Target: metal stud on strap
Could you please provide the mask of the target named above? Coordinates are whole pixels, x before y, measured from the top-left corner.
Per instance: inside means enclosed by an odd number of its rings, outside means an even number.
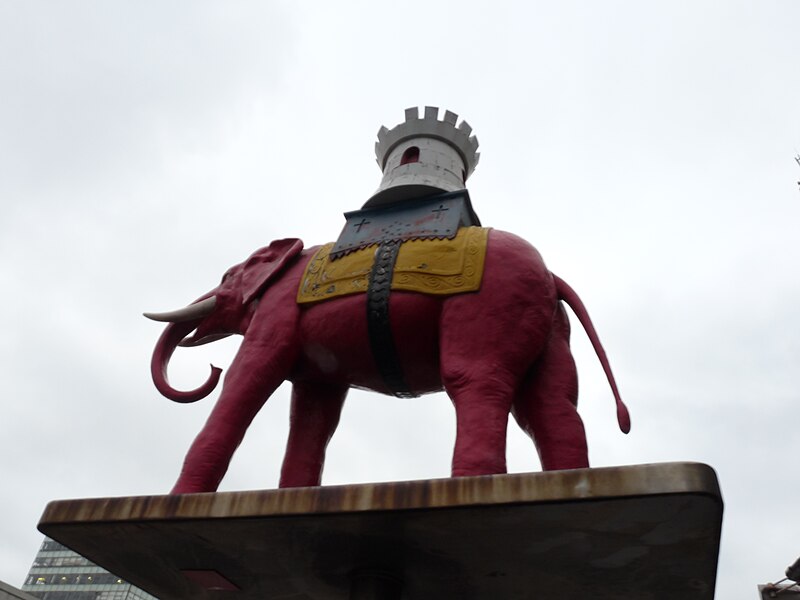
[[[389,307],[392,277],[398,253],[402,242],[397,240],[389,240],[381,243],[377,250],[367,289],[367,321],[370,346],[380,374],[392,394],[402,398],[417,397],[409,388],[405,381],[391,330]]]

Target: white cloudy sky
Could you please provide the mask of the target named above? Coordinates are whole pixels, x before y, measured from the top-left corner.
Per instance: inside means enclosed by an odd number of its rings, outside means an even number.
[[[718,586],[719,598],[754,597],[756,584],[777,579],[799,553],[797,519],[800,389],[799,169],[793,158],[800,149],[800,4],[795,0],[636,2],[272,2],[51,2],[0,0],[0,390],[0,579],[20,586],[42,538],[34,526],[51,499],[166,493],[214,400],[178,406],[158,396],[149,379],[149,354],[161,328],[140,313],[181,306],[215,285],[223,271],[272,239],[296,235],[310,245],[334,239],[343,223],[341,212],[359,207],[380,181],[371,148],[379,125],[395,125],[407,106],[432,104],[467,117],[481,142],[482,160],[468,187],[484,224],[517,232],[539,248],[551,268],[577,288],[591,312],[632,413],[633,431],[627,438],[616,430],[612,399],[597,362],[579,326],[572,337],[582,384],[581,406],[595,466],[686,460],[710,463],[718,472],[726,504]],[[353,392],[330,450],[325,484],[447,476],[454,433],[453,409],[440,394],[408,402]],[[227,490],[274,487],[287,432],[288,390],[282,387],[254,423],[221,488]],[[180,351],[172,369],[175,383],[189,387],[204,378],[210,360],[227,366],[237,344],[227,341],[208,348]],[[509,467],[514,472],[539,469],[533,447],[512,422],[509,428]]]

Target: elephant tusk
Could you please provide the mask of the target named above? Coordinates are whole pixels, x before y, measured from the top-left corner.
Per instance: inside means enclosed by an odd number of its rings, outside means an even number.
[[[183,308],[174,311],[159,313],[154,313],[146,312],[142,314],[149,319],[161,322],[168,322],[177,323],[200,319],[208,315],[215,310],[216,302],[216,296],[212,296]]]
[[[228,337],[233,334],[227,333],[222,334],[213,334],[201,338],[197,338],[194,336],[190,336],[179,342],[178,346],[183,347],[194,347],[207,344]]]

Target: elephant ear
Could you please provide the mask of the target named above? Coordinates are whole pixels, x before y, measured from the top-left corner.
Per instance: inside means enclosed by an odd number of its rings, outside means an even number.
[[[244,263],[242,275],[242,288],[243,302],[247,304],[260,295],[269,284],[280,275],[283,271],[303,249],[303,243],[300,239],[292,238],[273,241],[268,247],[262,248],[253,253]]]

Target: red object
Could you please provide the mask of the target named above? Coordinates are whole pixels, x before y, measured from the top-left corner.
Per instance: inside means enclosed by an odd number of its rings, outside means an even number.
[[[411,146],[405,150],[402,156],[400,161],[400,165],[418,162],[419,160],[419,148],[415,146]]]
[[[214,591],[240,591],[240,588],[215,570],[182,570],[181,572],[190,580],[207,590]]]
[[[528,243],[510,233],[491,230],[481,291],[443,298],[401,291],[392,292],[389,312],[394,340],[407,384],[416,394],[445,390],[453,401],[457,417],[457,433],[452,465],[452,476],[506,473],[506,430],[509,411],[535,442],[544,470],[588,467],[588,457],[584,427],[576,409],[578,389],[576,368],[569,347],[570,325],[560,299],[570,305],[586,329],[610,381],[616,399],[620,428],[627,433],[630,426],[627,410],[620,399],[608,362],[583,304],[568,285],[548,271],[538,252]],[[238,353],[229,368],[220,397],[188,453],[173,493],[216,491],[234,453],[256,413],[284,379],[293,382],[291,427],[280,480],[280,487],[319,485],[326,447],[337,426],[345,396],[350,386],[388,393],[376,368],[367,337],[366,294],[352,295],[301,308],[296,302],[297,289],[306,264],[316,249],[303,250],[300,240],[278,240],[229,270],[218,288],[198,300],[216,296],[216,308],[209,316],[169,325],[156,346],[152,363],[153,380],[164,395],[179,401],[196,401],[209,393],[216,383],[217,372],[200,388],[186,393],[172,389],[166,378],[166,366],[176,345],[196,327],[189,346],[235,332],[245,336]]]

